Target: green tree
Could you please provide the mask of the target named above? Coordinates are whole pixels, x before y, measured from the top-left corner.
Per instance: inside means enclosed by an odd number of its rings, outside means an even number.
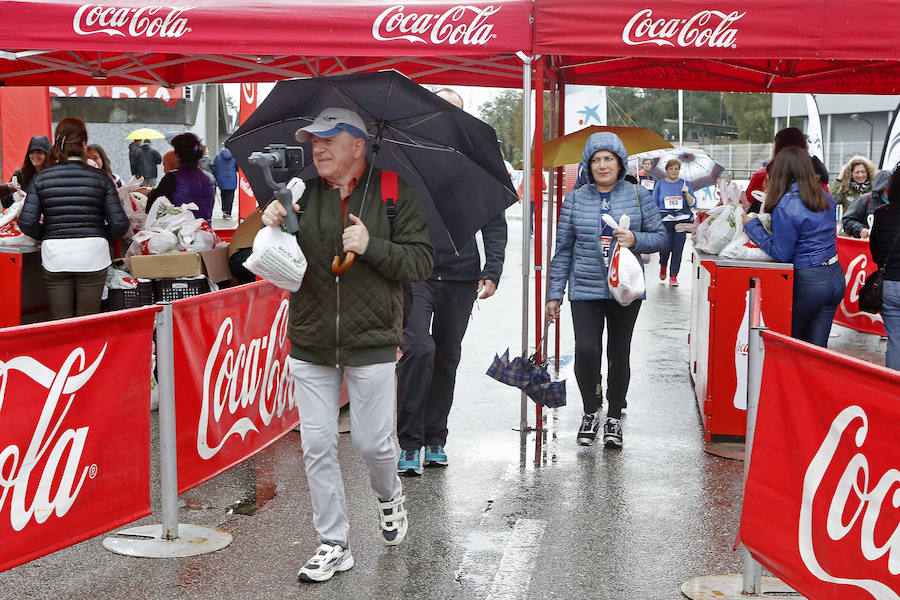
[[[482,104],[479,108],[479,112],[483,120],[494,128],[506,159],[516,167],[522,160],[523,93],[518,90],[505,90],[494,98]],[[545,92],[544,101],[544,118],[543,131],[544,139],[550,139],[550,94]]]
[[[738,139],[754,142],[770,142],[774,136],[774,125],[771,113],[772,100],[770,94],[736,93],[726,93],[723,98],[729,112],[733,115],[738,127]]]

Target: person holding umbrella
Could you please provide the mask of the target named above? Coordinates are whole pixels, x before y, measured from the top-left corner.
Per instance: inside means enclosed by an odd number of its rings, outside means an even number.
[[[461,355],[461,345],[476,297],[487,300],[495,293],[502,271],[507,240],[507,225],[504,211],[500,211],[481,228],[485,258],[483,267],[474,234],[458,252],[436,251],[433,271],[427,281],[408,284],[405,290],[403,340],[401,346],[403,354],[397,365],[398,388],[397,401],[397,431],[402,452],[396,468],[400,474],[415,476],[423,474],[423,467],[443,467],[449,463],[444,447],[448,436],[447,422],[453,399],[456,374]],[[453,91],[445,88],[435,93],[462,110],[462,99]]]
[[[143,143],[135,153],[135,164],[138,170],[138,174],[144,178],[143,184],[151,186],[156,184],[158,173],[157,165],[161,164],[162,158],[159,152],[151,146],[151,139],[144,139]]]
[[[677,276],[680,270],[683,248],[687,232],[676,230],[675,226],[681,223],[689,223],[693,221],[693,214],[690,208],[696,204],[693,188],[690,183],[678,177],[682,164],[676,159],[670,159],[665,164],[666,177],[658,182],[653,191],[653,199],[660,211],[663,223],[667,232],[667,244],[660,252],[660,270],[659,277],[661,281],[665,282],[668,268],[669,282],[670,286],[678,286]]]
[[[632,335],[642,298],[622,307],[614,298],[608,286],[609,262],[613,249],[612,240],[636,254],[657,252],[665,247],[666,236],[659,211],[649,192],[642,187],[625,181],[627,153],[619,137],[609,132],[600,132],[589,136],[583,152],[582,166],[589,182],[568,193],[562,205],[555,252],[550,265],[548,300],[545,307],[545,320],[552,322],[559,318],[561,301],[568,284],[575,335],[575,375],[584,405],[584,413],[576,439],[579,445],[592,445],[603,422],[603,444],[609,448],[621,448],[623,443],[621,416],[630,380],[630,350]],[[608,385],[607,390],[608,411],[605,422],[601,420],[597,390],[600,375],[603,329],[607,330]],[[618,220],[624,213],[630,217],[630,229],[612,229],[601,220],[604,213]]]
[[[303,214],[299,221],[298,242],[309,264],[300,290],[291,294],[288,333],[292,345],[287,365],[292,375],[301,414],[301,441],[313,512],[313,523],[322,544],[297,574],[300,582],[322,582],[355,564],[349,548],[349,524],[338,456],[338,402],[342,379],[346,378],[350,401],[353,443],[367,464],[380,522],[379,539],[385,546],[401,544],[406,534],[408,519],[400,480],[396,472],[396,451],[391,437],[395,404],[395,362],[402,331],[403,284],[426,279],[434,263],[423,208],[408,185],[397,177],[395,215],[389,219],[388,203],[382,198],[382,170],[370,167],[366,158],[367,127],[356,112],[343,108],[326,108],[308,125],[297,131],[297,141],[311,141],[313,161],[319,175],[306,183]],[[266,226],[278,227],[288,213],[279,202],[270,202],[261,219]],[[334,275],[333,258],[343,252],[355,252],[357,259],[345,274]]]

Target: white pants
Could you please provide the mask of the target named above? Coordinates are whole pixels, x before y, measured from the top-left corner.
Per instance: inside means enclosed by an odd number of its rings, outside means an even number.
[[[342,368],[318,365],[288,357],[288,365],[295,382],[301,421],[301,443],[313,510],[313,523],[321,541],[348,547],[349,524],[343,483],[338,457],[338,435],[339,396],[342,379],[346,374],[352,430],[352,442],[368,465],[370,485],[380,501],[392,500],[403,492],[396,468],[397,455],[392,438],[396,395],[394,362]]]

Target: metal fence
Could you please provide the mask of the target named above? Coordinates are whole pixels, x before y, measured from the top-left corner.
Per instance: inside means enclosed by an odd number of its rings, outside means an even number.
[[[762,166],[763,161],[770,159],[773,143],[735,143],[737,144],[706,145],[701,148],[725,167],[725,171],[731,173],[734,179],[747,179]],[[869,144],[866,140],[859,142],[836,142],[829,144],[826,150],[826,166],[832,179],[838,175],[842,166],[854,155],[869,156]],[[873,160],[877,165],[880,160],[881,147],[874,152],[875,156]]]

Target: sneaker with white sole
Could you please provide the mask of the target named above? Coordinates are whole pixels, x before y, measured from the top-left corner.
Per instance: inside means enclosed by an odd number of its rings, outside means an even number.
[[[376,500],[377,504],[380,521],[380,525],[379,538],[384,545],[391,546],[400,544],[405,537],[408,526],[408,522],[407,513],[404,507],[405,497],[403,494],[392,500],[384,501]]]
[[[420,449],[414,450],[401,450],[401,454],[397,464],[397,468],[398,474],[408,476],[420,476],[424,472],[420,458]]]
[[[621,420],[613,418],[607,418],[604,427],[604,432],[603,436],[605,448],[622,448],[623,442]]]
[[[424,458],[423,463],[425,467],[433,468],[434,467],[446,467],[448,464],[448,458],[443,446],[438,444],[430,444],[425,447]]]
[[[354,560],[349,549],[336,544],[322,543],[313,556],[298,572],[298,581],[303,582],[321,582],[329,580],[337,572],[347,571],[354,566]]]
[[[594,444],[596,440],[596,434],[600,426],[600,420],[599,415],[596,413],[585,413],[583,416],[581,425],[576,438],[579,445],[586,446]]]

